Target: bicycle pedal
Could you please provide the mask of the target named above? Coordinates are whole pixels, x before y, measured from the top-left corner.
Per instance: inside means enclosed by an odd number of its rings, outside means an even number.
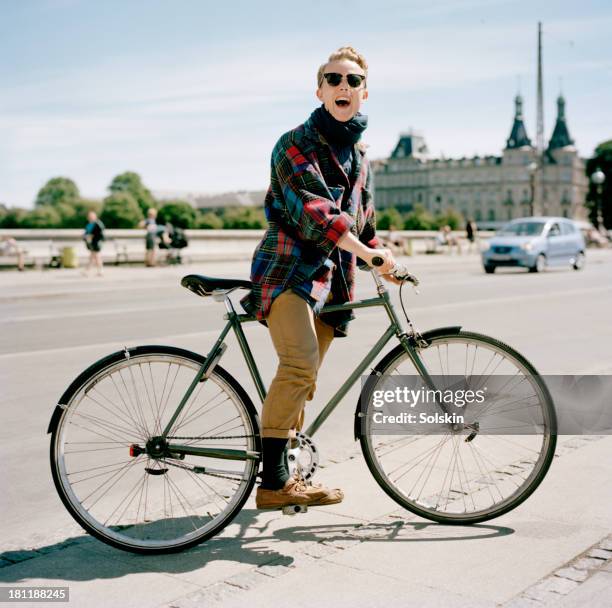
[[[294,516],[294,515],[302,513],[306,513],[308,510],[308,505],[288,505],[281,508],[284,515]]]

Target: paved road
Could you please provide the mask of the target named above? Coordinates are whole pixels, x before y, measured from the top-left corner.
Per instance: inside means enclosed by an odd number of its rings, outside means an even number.
[[[5,584],[71,584],[73,598],[88,598],[88,606],[102,605],[104,598],[121,606],[188,606],[221,601],[225,604],[266,602],[277,593],[296,593],[313,576],[330,595],[328,600],[341,605],[404,605],[409,596],[415,605],[486,606],[511,602],[528,606],[532,586],[606,537],[612,529],[611,438],[564,438],[549,477],[527,504],[488,525],[452,529],[430,525],[398,509],[369,479],[352,436],[352,416],[358,392],[352,390],[317,435],[324,466],[321,479],[341,483],[348,495],[344,504],[291,519],[247,509],[238,521],[243,528],[238,540],[231,535],[172,558],[137,558],[84,538],[63,508],[50,481],[46,427],[56,400],[74,377],[98,357],[129,344],[168,343],[205,353],[222,325],[222,305],[195,296],[180,287],[179,278],[186,272],[245,278],[248,262],[206,264],[197,268],[109,268],[103,278],[84,279],[75,271],[0,273],[0,352],[2,488],[1,548],[5,551],[35,548],[38,553],[0,555],[0,580]],[[455,324],[500,338],[522,352],[542,373],[612,373],[612,251],[593,252],[583,272],[561,269],[535,275],[511,269],[484,276],[476,257],[425,256],[407,261],[422,280],[420,296],[407,291],[409,313],[419,330]],[[339,386],[338,376],[355,366],[385,327],[384,312],[369,310],[359,312],[348,339],[335,341],[321,374],[316,398],[308,407],[307,423]],[[255,323],[246,330],[266,383],[276,367],[266,329]],[[222,363],[248,387],[253,387],[233,338]],[[587,597],[593,581],[606,591],[612,573],[587,571],[588,581],[576,584]],[[358,297],[372,294],[372,281],[364,272],[358,280]],[[354,533],[365,525],[378,525],[376,534]],[[560,591],[546,588],[538,593],[557,600]],[[111,593],[105,579],[116,582]]]

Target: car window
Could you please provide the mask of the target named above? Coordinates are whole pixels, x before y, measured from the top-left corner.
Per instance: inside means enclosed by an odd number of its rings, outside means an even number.
[[[541,234],[544,227],[544,222],[512,222],[503,226],[497,234],[501,235],[524,236],[536,236]]]
[[[548,233],[548,236],[558,236],[561,234],[560,229],[558,223],[553,223]]]
[[[565,222],[561,224],[561,231],[563,235],[571,235],[575,234],[576,230],[575,226],[569,222]]]

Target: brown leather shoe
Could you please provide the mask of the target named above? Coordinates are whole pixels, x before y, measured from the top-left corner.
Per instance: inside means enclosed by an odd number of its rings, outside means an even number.
[[[326,493],[323,497],[317,499],[313,502],[309,502],[307,506],[322,506],[340,503],[344,499],[344,494],[342,490],[338,488],[330,489],[325,487],[320,483],[309,482],[310,486]],[[304,483],[309,483],[302,480],[302,476],[298,469],[293,472],[293,478]]]
[[[259,487],[256,493],[256,507],[259,509],[276,509],[291,505],[309,505],[318,500],[324,499],[328,493],[326,489],[318,487],[307,485],[302,481],[292,477],[286,482],[284,487],[278,490],[271,490]]]
[[[337,487],[333,489],[326,489],[327,492],[326,496],[309,503],[308,502],[308,506],[323,506],[335,504],[342,502],[344,495],[343,491]]]

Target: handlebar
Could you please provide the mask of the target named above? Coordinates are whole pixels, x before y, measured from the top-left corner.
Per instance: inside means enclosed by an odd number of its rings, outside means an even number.
[[[419,279],[409,272],[407,268],[402,264],[395,264],[388,273],[396,278],[396,279],[410,283],[416,288],[419,283]],[[363,270],[367,270],[374,272],[375,268],[384,264],[383,258],[379,256],[375,256],[372,260],[372,266],[364,265],[359,267]]]
[[[419,279],[414,275],[410,273],[404,265],[397,263],[391,268],[390,274],[396,278],[396,279],[412,283],[415,288],[419,285]]]
[[[397,263],[391,268],[389,273],[397,279],[403,281],[412,283],[414,287],[418,286],[419,282],[418,278],[410,273],[404,265]],[[374,267],[378,267],[384,265],[384,259],[380,256],[374,256],[372,259],[372,263]]]

